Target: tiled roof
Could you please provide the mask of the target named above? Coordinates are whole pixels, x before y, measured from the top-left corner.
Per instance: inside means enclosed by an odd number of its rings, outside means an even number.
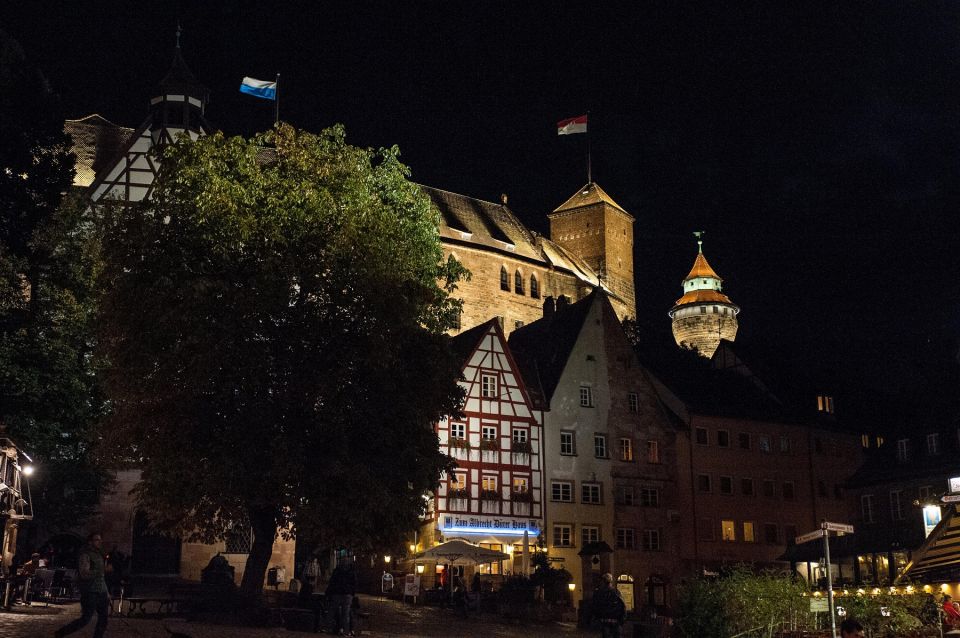
[[[633,217],[611,198],[600,186],[593,182],[589,182],[581,189],[553,211],[554,214],[563,212],[582,207],[601,203],[605,203],[617,209],[633,219]]]
[[[690,273],[686,277],[684,281],[697,278],[705,277],[713,278],[722,281],[722,280],[711,267],[702,253],[698,253]]]
[[[734,305],[727,296],[715,290],[708,289],[690,290],[675,302],[674,308],[684,305],[698,303],[719,303],[723,304]]]
[[[79,119],[65,121],[64,128],[73,140],[73,151],[76,155],[76,172],[73,186],[86,187],[93,183],[97,172],[115,160],[133,134],[134,129],[116,125],[96,113]]]

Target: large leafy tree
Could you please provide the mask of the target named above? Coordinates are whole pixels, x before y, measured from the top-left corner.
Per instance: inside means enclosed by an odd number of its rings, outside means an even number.
[[[450,294],[463,271],[455,260],[442,260],[435,211],[399,161],[396,149],[374,151],[347,145],[341,126],[313,135],[282,125],[249,141],[215,134],[194,142],[184,139],[166,149],[154,197],[145,207],[107,207],[104,243],[104,290],[101,343],[111,368],[108,377],[113,443],[143,469],[137,497],[153,518],[191,539],[209,541],[224,537],[237,524],[253,526],[254,539],[241,586],[246,593],[259,591],[277,531],[361,549],[392,546],[424,510],[423,493],[434,486],[450,459],[440,454],[431,423],[460,407],[459,370],[443,335],[460,309]]]
[[[40,71],[30,65],[19,45],[0,30],[0,254],[0,420],[16,443],[36,460],[39,470],[32,478],[36,523],[27,527],[27,537],[73,527],[92,511],[105,474],[96,468],[92,456],[93,429],[103,411],[92,356],[91,322],[97,252],[85,205],[78,199],[65,197],[72,184],[74,162],[58,101]]]

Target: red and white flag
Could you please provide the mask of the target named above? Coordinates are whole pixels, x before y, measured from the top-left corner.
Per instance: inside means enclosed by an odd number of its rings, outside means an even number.
[[[587,115],[583,115],[577,117],[566,119],[557,123],[558,131],[558,135],[564,135],[580,133],[587,133]]]

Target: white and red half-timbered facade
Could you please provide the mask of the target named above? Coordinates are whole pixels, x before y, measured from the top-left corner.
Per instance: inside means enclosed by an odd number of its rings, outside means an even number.
[[[513,563],[480,568],[483,573],[521,572],[524,542],[532,550],[541,532],[543,519],[542,412],[534,408],[509,349],[498,320],[491,320],[452,339],[452,346],[463,362],[461,384],[466,392],[463,418],[444,418],[436,426],[441,448],[456,460],[456,468],[443,478],[434,496],[434,501],[424,540],[448,540],[457,537],[514,555]]]

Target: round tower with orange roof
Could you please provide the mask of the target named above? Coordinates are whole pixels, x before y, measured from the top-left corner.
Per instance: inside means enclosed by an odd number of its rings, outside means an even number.
[[[722,338],[734,342],[738,328],[737,316],[740,310],[722,291],[722,280],[707,262],[702,250],[702,232],[697,232],[698,253],[691,270],[682,283],[684,295],[674,303],[668,314],[672,320],[672,330],[677,346],[695,348],[701,356],[712,358]]]

